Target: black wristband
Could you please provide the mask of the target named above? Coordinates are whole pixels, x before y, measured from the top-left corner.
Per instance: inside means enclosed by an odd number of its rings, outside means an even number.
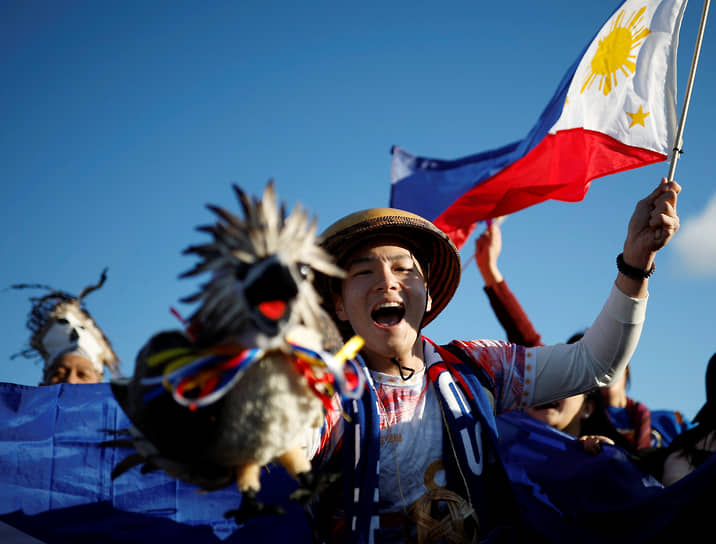
[[[631,279],[638,280],[648,279],[655,271],[655,264],[653,264],[649,270],[645,270],[634,267],[626,263],[623,257],[623,253],[621,253],[617,256],[616,261],[618,271]]]

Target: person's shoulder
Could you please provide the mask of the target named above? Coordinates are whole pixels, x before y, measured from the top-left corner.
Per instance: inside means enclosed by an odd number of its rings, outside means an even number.
[[[440,347],[446,349],[457,355],[463,362],[467,359],[491,373],[496,371],[500,368],[507,368],[519,361],[526,361],[527,353],[532,348],[528,348],[502,340],[477,339],[473,340],[454,340],[447,344]]]
[[[517,345],[505,340],[483,339],[461,340],[454,339],[444,346],[453,346],[467,353],[477,353],[481,351],[503,351],[515,348]]]
[[[470,367],[477,367],[492,376],[497,369],[509,366],[509,362],[514,360],[515,351],[525,348],[505,341],[480,339],[478,340],[454,340],[439,347],[439,351],[444,358],[450,362],[466,363]]]

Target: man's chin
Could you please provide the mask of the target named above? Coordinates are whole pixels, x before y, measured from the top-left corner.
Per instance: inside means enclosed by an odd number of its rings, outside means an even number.
[[[360,330],[354,329],[356,333],[363,338],[368,348],[376,348],[381,345],[387,348],[396,349],[401,352],[410,347],[414,344],[418,337],[417,331],[403,320],[394,325],[388,326],[373,322],[367,328]],[[382,349],[376,351],[383,351]]]

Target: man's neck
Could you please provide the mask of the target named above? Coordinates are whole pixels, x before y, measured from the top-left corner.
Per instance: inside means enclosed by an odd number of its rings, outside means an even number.
[[[384,374],[404,377],[420,371],[425,367],[422,339],[419,339],[416,343],[412,350],[401,354],[397,352],[394,356],[372,352],[368,350],[363,350],[363,356],[367,365],[370,369]]]

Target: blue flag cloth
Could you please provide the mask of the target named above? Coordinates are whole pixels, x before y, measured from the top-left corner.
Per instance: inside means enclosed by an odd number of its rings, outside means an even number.
[[[242,496],[234,486],[201,494],[196,486],[171,478],[161,470],[143,474],[137,466],[113,480],[110,476],[114,466],[132,452],[125,449],[101,446],[102,442],[115,438],[115,432],[129,427],[130,423],[112,395],[109,384],[74,385],[68,384],[40,387],[0,383],[0,520],[46,543],[67,542],[137,543],[150,541],[179,543],[290,542],[311,542],[310,528],[301,507],[287,500],[287,496],[297,485],[281,467],[275,467],[262,475],[262,490],[258,498],[265,502],[282,506],[286,511],[286,515],[257,517],[240,526],[232,519],[224,519],[224,513],[239,507]]]
[[[597,455],[588,454],[576,439],[516,410],[497,416],[501,455],[526,523],[548,542],[559,543],[634,544],[638,542],[674,542],[686,536],[702,534],[709,530],[710,520],[706,513],[712,511],[716,501],[713,496],[716,480],[716,456],[682,480],[666,488],[652,477],[643,473],[631,458],[620,448],[604,445]]]

